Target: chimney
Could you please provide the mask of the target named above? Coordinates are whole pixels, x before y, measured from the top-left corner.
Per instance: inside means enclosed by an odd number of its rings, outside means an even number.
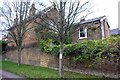
[[[18,15],[16,13],[16,18],[14,20],[14,25],[18,24]]]
[[[29,12],[29,16],[34,16],[36,11],[35,4],[33,3],[31,7]]]

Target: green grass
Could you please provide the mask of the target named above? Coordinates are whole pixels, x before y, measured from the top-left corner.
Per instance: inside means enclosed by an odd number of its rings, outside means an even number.
[[[25,64],[21,64],[19,68],[17,65],[17,63],[12,62],[8,61],[0,61],[1,62],[2,62],[2,68],[3,70],[7,70],[8,71],[19,75],[27,78],[59,78],[58,73],[58,71],[53,69],[42,67],[33,66]],[[64,72],[63,77],[66,78],[101,78],[99,77],[89,75],[81,74],[69,72]]]
[[[0,59],[0,71],[2,68],[2,61]]]

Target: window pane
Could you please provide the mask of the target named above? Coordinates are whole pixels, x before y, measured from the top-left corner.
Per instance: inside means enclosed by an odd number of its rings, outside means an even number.
[[[84,33],[80,33],[80,37],[85,37],[85,34]]]

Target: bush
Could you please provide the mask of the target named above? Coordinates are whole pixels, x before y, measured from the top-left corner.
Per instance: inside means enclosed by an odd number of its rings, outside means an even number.
[[[74,63],[75,62],[84,62],[89,60],[90,61],[103,61],[101,60],[106,58],[108,59],[112,57],[117,59],[115,60],[119,60],[119,57],[117,56],[120,56],[120,46],[119,48],[120,43],[120,39],[117,37],[111,36],[113,37],[106,38],[98,41],[88,40],[90,41],[85,41],[81,43],[71,44],[64,45],[64,58],[66,58],[71,57]],[[51,54],[55,56],[58,56],[60,51],[59,52],[60,46],[55,46],[55,45],[53,46],[48,44],[48,42],[44,42],[44,40],[41,45],[42,45],[42,49],[43,51]]]
[[[51,49],[49,49],[51,45],[52,41],[51,39],[45,40],[47,41],[40,39],[38,39],[39,44],[40,48],[41,51],[44,52],[49,53],[49,50]]]
[[[6,50],[7,42],[5,41],[0,41],[0,53],[4,54],[5,52],[6,54],[7,48]]]
[[[58,50],[60,50],[60,46],[51,46],[49,50],[50,54],[51,54],[55,56],[59,56],[60,51]]]

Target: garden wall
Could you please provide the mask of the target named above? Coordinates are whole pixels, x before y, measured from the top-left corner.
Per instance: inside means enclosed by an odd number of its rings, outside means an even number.
[[[100,76],[104,76],[117,78],[120,76],[117,74],[120,74],[118,68],[119,70],[119,66],[120,67],[118,62],[113,62],[99,63],[94,65],[96,66],[89,66],[85,65],[90,63],[75,63],[70,59],[72,58],[66,58],[68,59],[64,59],[64,70],[69,71],[80,73],[95,75]],[[40,52],[39,48],[37,47],[30,47],[23,49],[22,54],[22,63],[24,64],[28,64],[36,66],[48,67],[51,68],[58,69],[58,58],[49,54],[44,53]],[[17,62],[18,60],[18,54],[16,50],[9,50],[7,54],[3,55],[3,59],[8,60],[13,62]]]

